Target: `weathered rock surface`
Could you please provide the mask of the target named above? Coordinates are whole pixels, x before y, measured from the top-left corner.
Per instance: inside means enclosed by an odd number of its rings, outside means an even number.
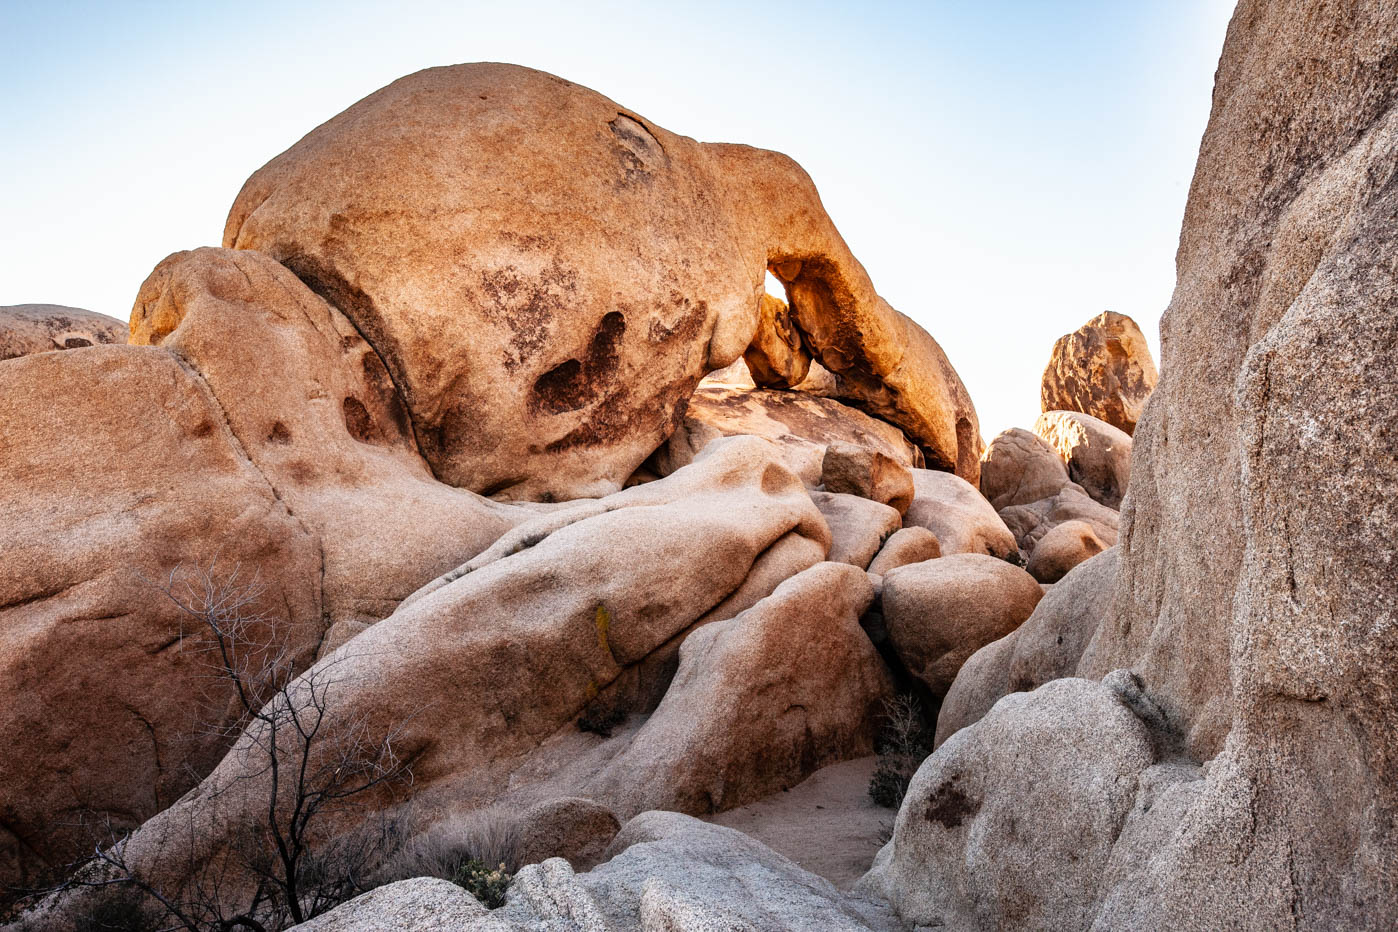
[[[981,466],[980,491],[997,511],[1016,505],[1025,505],[1053,496],[1070,482],[1066,465],[1054,449],[1035,433],[1019,428],[1011,428],[996,436],[988,447]]]
[[[1041,383],[1041,399],[1043,412],[1063,410],[1082,412],[1104,421],[1128,434],[1132,434],[1159,376],[1144,335],[1133,319],[1115,312],[1106,311],[1090,320],[1077,330],[1060,338],[1055,344]]]
[[[937,558],[942,555],[939,541],[936,535],[924,528],[915,526],[899,529],[892,534],[868,566],[867,571],[872,575],[881,576],[897,567]]]
[[[862,932],[891,932],[903,928],[886,907],[838,892],[835,887],[740,832],[670,812],[646,812],[627,823],[613,845],[613,858],[587,874],[574,874],[561,859],[525,868],[518,874],[506,904],[491,917],[527,930],[601,930],[607,932],[674,932],[711,929],[738,932]]]
[[[1034,426],[1034,432],[1056,451],[1066,464],[1069,478],[1095,500],[1108,507],[1119,508],[1130,479],[1132,438],[1111,425],[1083,413],[1067,411],[1051,411],[1040,415]]]
[[[883,577],[882,608],[889,639],[904,667],[937,697],[945,695],[959,669],[978,649],[1010,633],[1028,618],[1043,594],[1037,582],[1024,570],[1002,560],[982,554],[957,554],[893,569]]]
[[[0,739],[11,751],[0,756],[0,886],[39,884],[90,845],[81,819],[110,817],[119,829],[128,829],[167,806],[193,783],[185,767],[206,773],[222,755],[225,743],[207,734],[207,724],[228,725],[230,690],[207,682],[207,663],[183,613],[160,589],[178,567],[177,583],[194,582],[199,570],[210,568],[221,581],[239,566],[268,568],[260,581],[265,590],[248,612],[266,612],[267,624],[251,631],[258,639],[278,638],[304,667],[324,631],[319,585],[320,559],[317,542],[241,452],[207,384],[167,351],[148,347],[98,346],[78,352],[42,353],[0,362],[0,524],[6,536],[0,578]]]
[[[964,664],[943,701],[937,720],[936,742],[939,746],[952,734],[982,718],[1000,697],[1012,692],[1030,691],[1055,679],[1074,676],[1089,643],[1110,613],[1118,576],[1120,553],[1115,547],[1081,563],[1045,593],[1028,619],[1010,634],[982,648]]]
[[[419,817],[500,801],[507,788],[513,805],[570,794],[595,799],[623,815],[644,804],[697,809],[733,805],[793,784],[822,763],[870,752],[871,710],[887,692],[887,674],[857,620],[873,594],[862,570],[827,563],[789,581],[730,625],[719,612],[784,541],[802,541],[813,563],[830,547],[827,527],[800,481],[757,438],[734,438],[712,445],[701,460],[665,479],[539,515],[317,664],[299,683],[321,674],[356,683],[327,711],[326,732],[356,721],[366,741],[397,728],[396,749],[413,762],[412,805]],[[265,787],[254,758],[235,750],[200,786],[141,828],[126,848],[137,867],[156,876],[184,875],[246,832],[265,803]],[[574,719],[602,700],[629,717],[611,740],[577,731]],[[715,620],[684,638],[672,684],[650,663],[696,624]],[[188,839],[194,821],[193,862],[171,840],[173,831]],[[395,787],[375,807],[391,808],[405,790]],[[646,702],[657,688],[666,697],[652,715]]]
[[[0,306],[0,360],[43,352],[109,344],[127,343],[127,325],[118,319],[92,311],[58,305],[29,304],[25,305]]]
[[[313,919],[292,927],[299,932],[373,932],[392,929],[396,932],[438,932],[476,928],[473,922],[490,916],[490,911],[465,889],[450,881],[427,877],[419,877],[385,885],[363,894]]]
[[[800,332],[792,320],[790,310],[785,302],[767,293],[761,297],[757,330],[743,357],[756,385],[769,388],[792,388],[804,382],[810,370],[813,359],[803,345]]]
[[[822,485],[827,492],[854,494],[895,508],[900,516],[908,510],[914,496],[913,478],[909,468],[881,451],[836,440],[826,447],[822,465]]]
[[[904,516],[904,525],[924,527],[937,535],[943,554],[969,553],[988,554],[1003,558],[1018,549],[1015,537],[992,506],[973,485],[950,473],[923,469],[913,469],[915,492],[914,499]]]
[[[1074,894],[1044,924],[1102,929],[1382,929],[1398,912],[1398,760],[1391,737],[1398,729],[1398,619],[1392,536],[1398,469],[1386,439],[1398,434],[1398,380],[1392,379],[1398,303],[1398,183],[1398,43],[1392,3],[1367,0],[1343,6],[1243,0],[1230,25],[1177,254],[1178,285],[1162,323],[1162,377],[1136,431],[1131,491],[1123,511],[1120,578],[1113,607],[1079,662],[1080,676],[1129,668],[1151,740],[1171,755],[1148,769],[1109,861],[1099,859],[1092,834],[1078,831],[1073,862],[1101,873],[1098,890],[1039,879],[1040,888]],[[1063,825],[1086,826],[1104,810],[1086,786],[1046,804],[1029,786],[1005,791],[1023,825],[1047,810]],[[960,851],[928,848],[913,879],[912,858],[899,897],[957,890]],[[984,900],[967,923],[993,924],[1002,914]],[[991,720],[950,737],[931,762]],[[1042,855],[1037,863],[1045,873],[1069,862]],[[1035,850],[1021,827],[1017,851]]]
[[[250,177],[231,208],[222,244],[264,251],[285,264],[351,319],[379,353],[406,402],[418,443],[437,476],[453,485],[514,498],[570,498],[614,492],[667,436],[701,376],[743,355],[757,332],[766,271],[770,266],[786,284],[792,322],[814,357],[842,376],[842,394],[902,429],[937,462],[976,481],[982,443],[970,398],[935,340],[881,299],[827,216],[809,177],[786,156],[741,146],[702,144],[667,131],[591,90],[544,73],[506,64],[469,64],[425,70],[395,81],[316,129]]]
[[[1070,520],[1054,526],[1037,542],[1026,567],[1029,573],[1042,583],[1056,583],[1078,564],[1106,550],[1110,546],[1097,536],[1091,524],[1084,521]]]
[[[378,621],[428,581],[475,556],[530,514],[437,482],[418,453],[405,412],[380,359],[343,315],[315,295],[284,267],[257,252],[206,248],[172,255],[157,266],[139,292],[132,315],[131,343],[163,345],[200,374],[219,404],[240,447],[322,548],[324,611],[329,623]]]
[[[1092,499],[1076,484],[1070,483],[1053,496],[1027,505],[1016,505],[1005,508],[999,515],[1005,525],[1012,533],[1020,549],[1031,557],[1039,541],[1054,528],[1063,523],[1071,521],[1086,523],[1100,540],[1110,546],[1116,543],[1119,531],[1120,513]]]
[[[390,613],[399,601],[436,575],[477,554],[529,514],[435,482],[418,453],[379,360],[346,320],[278,264],[255,252],[206,249],[173,255],[158,266],[141,289],[133,313],[130,345],[7,360],[0,374],[5,499],[0,524],[14,533],[0,578],[0,695],[23,697],[0,705],[0,734],[31,749],[0,761],[0,878],[66,862],[89,842],[77,813],[130,827],[165,807],[215,764],[225,742],[206,735],[227,723],[231,685],[209,681],[208,659],[198,650],[197,626],[159,588],[170,581],[201,588],[205,579],[232,592],[254,581],[265,590],[247,611],[268,616],[255,638],[285,648],[298,669],[310,665],[328,625],[341,624],[339,638]]]
[[[693,395],[683,418],[668,441],[656,451],[650,462],[659,475],[666,475],[691,462],[714,438],[744,435],[764,437],[780,445],[783,459],[812,488],[821,483],[826,448],[833,442],[842,442],[881,453],[897,463],[909,468],[922,465],[922,454],[897,428],[835,400],[792,391],[762,390],[750,391],[717,385],[702,385]]]
[[[897,511],[889,506],[855,495],[829,492],[815,491],[810,495],[829,525],[832,540],[828,560],[866,569],[885,542],[900,528],[901,520]]]
[[[922,764],[909,787],[890,842],[856,890],[887,897],[904,919],[918,926],[964,930],[1092,928],[1103,897],[1103,878],[1122,825],[1135,804],[1139,774],[1155,761],[1149,731],[1108,685],[1077,679],[1061,679],[1035,690],[1004,697],[980,722],[955,734]]]
[[[561,797],[539,803],[527,809],[520,815],[514,835],[516,857],[520,864],[538,863],[553,857],[563,857],[575,870],[588,870],[602,860],[621,826],[611,809],[593,800],[580,797]]]

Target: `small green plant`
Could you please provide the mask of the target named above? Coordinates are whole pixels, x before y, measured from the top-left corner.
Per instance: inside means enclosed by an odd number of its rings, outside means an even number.
[[[919,701],[911,694],[903,694],[886,701],[884,707],[885,723],[876,747],[878,754],[876,768],[869,785],[869,795],[877,805],[895,809],[900,807],[910,782],[920,765],[931,752],[934,736],[925,723]]]
[[[507,871],[504,862],[493,867],[477,859],[470,859],[460,865],[453,876],[452,881],[468,891],[489,909],[496,909],[504,904],[506,893],[513,879],[513,875]]]

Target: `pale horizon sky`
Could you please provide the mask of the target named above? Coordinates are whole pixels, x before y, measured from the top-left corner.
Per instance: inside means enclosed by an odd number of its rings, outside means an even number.
[[[1135,317],[1158,357],[1158,322],[1172,291],[1179,228],[1232,2],[1228,0],[1100,0],[889,3],[514,3],[252,3],[233,6],[158,2],[15,4],[0,7],[0,68],[7,90],[0,112],[6,145],[0,153],[0,304],[72,304],[125,319],[141,282],[165,255],[219,242],[227,211],[246,177],[320,123],[397,77],[429,66],[481,60],[508,61],[548,71],[593,88],[673,132],[704,140],[747,143],[786,152],[810,172],[830,214],[883,296],[938,339],[970,390],[987,441],[1004,428],[1030,425],[1039,412],[1039,380],[1054,340],[1107,308]]]

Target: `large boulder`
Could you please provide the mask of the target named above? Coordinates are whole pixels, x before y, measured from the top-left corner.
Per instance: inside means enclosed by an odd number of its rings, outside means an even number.
[[[792,388],[802,383],[809,373],[813,360],[803,345],[800,331],[793,322],[789,308],[785,302],[765,293],[760,302],[757,330],[743,357],[755,385],[772,388]]]
[[[747,435],[763,437],[779,445],[784,459],[810,488],[821,484],[826,450],[831,443],[849,444],[888,457],[893,463],[909,469],[923,464],[922,452],[895,427],[836,400],[795,391],[747,390],[709,383],[697,389],[673,434],[655,453],[650,461],[658,475],[666,475],[690,463],[714,438]]]
[[[1061,679],[1033,691],[1004,697],[980,722],[953,735],[916,772],[896,820],[893,837],[856,890],[887,897],[903,918],[916,926],[965,930],[1092,928],[1104,895],[1103,877],[1122,826],[1135,804],[1139,775],[1155,761],[1150,732],[1110,686],[1081,679]]]
[[[92,311],[58,305],[30,304],[28,305],[0,306],[0,360],[18,357],[36,353],[109,344],[121,344],[127,342],[127,324],[115,318]]]
[[[1110,508],[1119,508],[1130,479],[1132,440],[1129,435],[1107,423],[1084,413],[1068,411],[1051,411],[1040,415],[1034,425],[1034,432],[1056,451],[1066,465],[1069,478],[1096,501]]]
[[[1065,462],[1045,440],[1034,433],[1020,428],[1011,428],[996,436],[988,446],[981,465],[980,491],[997,511],[1016,505],[1023,505],[1051,497],[1070,482]]]
[[[1043,412],[1062,410],[1082,412],[1102,420],[1128,434],[1132,434],[1159,376],[1144,335],[1133,319],[1115,312],[1106,311],[1090,320],[1077,330],[1057,339],[1041,382],[1041,402]]]
[[[30,750],[0,759],[0,880],[63,864],[92,841],[79,822],[111,818],[118,829],[128,828],[165,807],[212,767],[226,748],[232,684],[211,676],[198,622],[161,591],[174,585],[182,599],[209,591],[251,599],[245,613],[265,620],[246,631],[247,642],[283,652],[293,670],[310,665],[329,625],[376,622],[431,578],[469,559],[531,513],[437,483],[417,453],[401,407],[377,357],[346,320],[280,265],[257,253],[204,249],[168,257],[143,285],[133,311],[132,343],[7,360],[0,367],[1,478],[10,492],[0,518],[13,535],[0,577],[0,694],[16,698],[0,706],[0,735]],[[263,653],[254,650],[245,661],[255,669]]]
[[[583,787],[584,794],[606,801],[625,816],[650,808],[705,814],[738,806],[791,787],[820,766],[872,753],[875,722],[882,704],[892,696],[892,680],[858,621],[873,599],[873,589],[862,571],[844,564],[822,563],[784,582],[773,595],[737,617],[701,627],[683,642],[678,670],[662,702],[621,753]]]
[[[937,536],[944,554],[969,553],[987,554],[1003,558],[1013,554],[1018,548],[1015,536],[981,493],[970,483],[951,473],[922,469],[913,469],[915,497],[904,515],[904,525],[927,528]]]
[[[962,664],[983,646],[1007,635],[1028,618],[1043,594],[1039,584],[1024,570],[1002,560],[982,554],[955,554],[890,570],[883,578],[882,607],[889,640],[908,672],[922,682],[935,698],[945,695]]]
[[[283,263],[351,319],[379,354],[406,401],[414,432],[436,476],[453,485],[513,498],[566,499],[614,492],[667,436],[702,375],[743,355],[757,331],[767,268],[782,278],[802,345],[844,379],[841,391],[872,413],[901,427],[937,464],[976,479],[982,444],[967,391],[933,339],[880,298],[825,212],[810,178],[785,155],[740,146],[703,144],[671,132],[593,91],[551,75],[512,65],[481,63],[428,69],[400,79],[315,129],[248,179],[229,212],[222,245],[264,251]]]
[[[204,248],[172,255],[158,265],[139,291],[132,314],[131,343],[165,346],[197,371],[219,403],[242,450],[322,547],[324,611],[329,623],[375,621],[390,614],[400,601],[431,580],[477,555],[531,514],[437,482],[418,452],[405,409],[379,357],[343,315],[317,296],[281,265],[257,252]]]
[[[1055,679],[1074,676],[1091,641],[1108,616],[1117,583],[1120,558],[1120,549],[1112,548],[1081,563],[1045,593],[1027,620],[1010,634],[980,649],[963,665],[943,701],[937,718],[936,744],[940,745],[952,734],[982,718],[1000,697],[1012,692],[1030,691]]]
[[[291,686],[292,702],[308,699],[316,682],[355,682],[325,706],[324,734],[349,730],[368,747],[391,737],[398,759],[412,762],[412,781],[388,785],[363,807],[335,812],[321,831],[349,830],[375,811],[387,813],[408,801],[417,819],[498,803],[521,809],[534,801],[570,795],[590,797],[623,814],[647,794],[662,794],[667,806],[703,809],[732,804],[797,783],[819,764],[870,752],[871,709],[886,692],[886,674],[857,620],[873,593],[861,570],[827,564],[791,581],[769,598],[747,591],[757,604],[731,625],[718,624],[748,581],[787,540],[814,565],[830,546],[826,524],[800,481],[757,438],[734,438],[711,446],[703,458],[672,476],[568,509],[545,511],[316,664]],[[129,860],[144,875],[192,882],[265,815],[269,778],[257,755],[255,726],[202,784],[142,827],[125,848]],[[602,703],[624,720],[610,739],[580,731],[574,723]],[[677,673],[650,662],[682,642]],[[334,741],[314,747],[311,769],[336,750]],[[224,877],[230,895],[238,895],[239,878]]]
[[[0,567],[0,741],[15,751],[0,755],[0,887],[37,886],[92,845],[83,821],[110,819],[117,830],[127,830],[169,805],[215,764],[227,745],[214,731],[233,724],[231,684],[209,683],[204,640],[162,586],[197,583],[205,574],[221,585],[242,565],[245,579],[264,567],[247,614],[265,619],[248,630],[250,640],[281,644],[295,663],[307,665],[324,630],[320,589],[320,546],[240,449],[208,384],[167,351],[151,347],[99,346],[80,351],[44,353],[0,361],[0,480],[7,492],[0,501],[6,553]],[[255,666],[266,656],[255,649],[239,660]]]

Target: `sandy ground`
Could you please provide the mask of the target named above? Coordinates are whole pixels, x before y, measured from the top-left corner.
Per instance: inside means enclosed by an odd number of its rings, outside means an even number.
[[[825,767],[792,789],[712,817],[709,821],[745,832],[810,871],[828,879],[843,891],[849,888],[868,870],[879,848],[891,832],[895,811],[876,806],[868,796],[868,785],[877,759],[872,756]]]

